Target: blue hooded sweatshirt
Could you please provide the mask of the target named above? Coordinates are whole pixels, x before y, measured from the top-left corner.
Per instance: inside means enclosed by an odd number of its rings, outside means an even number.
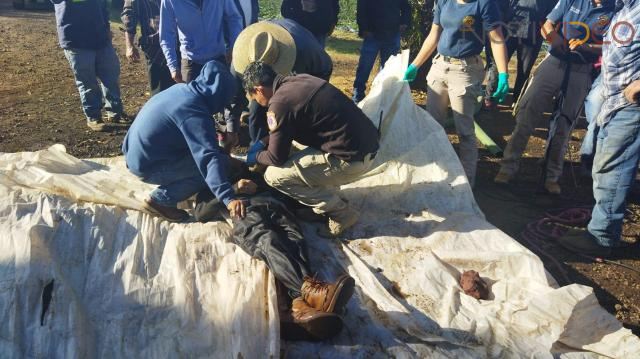
[[[229,104],[236,91],[236,82],[226,66],[216,61],[209,61],[203,68],[199,76],[188,84],[177,84],[152,97],[141,109],[126,135],[122,147],[129,170],[134,174],[144,179],[150,170],[165,163],[171,163],[181,160],[186,156],[192,156],[199,170],[213,194],[226,205],[233,199],[235,195],[227,176],[229,157],[218,145],[212,114],[223,110],[225,105]]]

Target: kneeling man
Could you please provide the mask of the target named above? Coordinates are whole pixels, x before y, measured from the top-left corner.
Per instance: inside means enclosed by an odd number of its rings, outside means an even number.
[[[199,76],[188,84],[177,84],[151,98],[140,111],[125,137],[122,147],[128,169],[145,182],[159,185],[145,201],[144,205],[147,210],[170,221],[185,221],[189,216],[187,212],[177,208],[177,203],[188,198],[204,189],[209,188],[225,205],[233,215],[244,217],[244,203],[237,198],[227,176],[229,157],[218,145],[212,114],[222,111],[231,100],[236,91],[235,80],[225,65],[216,61],[209,61],[203,68]]]
[[[287,76],[277,75],[271,67],[263,62],[258,61],[250,64],[243,74],[243,86],[248,95],[262,106],[268,107],[267,124],[270,132],[269,136],[255,142],[248,151],[247,161],[248,165],[259,164],[269,166],[265,173],[265,180],[271,186],[304,204],[311,207],[315,213],[327,215],[329,219],[328,231],[320,231],[324,236],[337,236],[357,222],[358,213],[336,194],[334,188],[352,182],[369,170],[378,149],[378,130],[364,113],[342,92],[324,80],[308,75]],[[293,140],[309,147],[289,157]]]

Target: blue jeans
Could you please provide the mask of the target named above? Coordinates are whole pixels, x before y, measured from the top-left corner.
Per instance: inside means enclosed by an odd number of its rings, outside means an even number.
[[[390,56],[396,54],[400,48],[400,35],[399,33],[387,40],[379,40],[374,37],[376,36],[368,36],[363,39],[358,66],[357,67],[355,79],[353,86],[353,98],[354,102],[360,102],[365,96],[366,84],[378,53],[380,53],[380,67],[382,68]]]
[[[112,45],[112,43],[99,50],[77,49],[64,49],[65,55],[69,62],[74,74],[75,80],[79,93],[84,112],[88,119],[97,119],[101,118],[101,110],[103,106],[103,97],[104,99],[104,106],[107,111],[113,114],[121,114],[123,110],[120,93],[119,83],[120,65],[118,57]]]
[[[181,161],[170,163],[171,162],[164,163],[152,168],[141,174],[133,173],[140,177],[143,182],[158,185],[160,186],[151,192],[150,198],[157,203],[165,206],[176,207],[177,203],[186,199],[208,187],[203,177],[191,156],[187,156]]]
[[[584,107],[585,114],[588,125],[586,133],[582,143],[580,151],[582,158],[587,160],[592,161],[594,155],[596,144],[598,129],[596,121],[596,118],[605,101],[604,92],[604,88],[602,84],[602,75],[599,75],[594,81],[590,91],[585,100]]]
[[[637,104],[617,112],[611,120],[599,129],[592,174],[593,180],[593,194],[596,201],[588,227],[588,231],[592,234],[600,245],[607,247],[615,246],[619,242],[621,233],[626,204],[625,200],[635,178],[640,156],[640,108]]]

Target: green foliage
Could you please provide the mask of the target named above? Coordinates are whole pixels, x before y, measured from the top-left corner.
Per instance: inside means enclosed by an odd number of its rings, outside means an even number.
[[[419,50],[431,27],[433,16],[432,12],[435,0],[409,0],[412,11],[411,18],[411,25],[403,37],[403,48],[410,48],[411,53],[414,57]]]
[[[344,28],[357,29],[356,20],[356,14],[357,0],[340,0],[341,10],[339,16],[338,27]],[[260,12],[260,19],[271,19],[280,17],[280,7],[283,0],[259,0]]]

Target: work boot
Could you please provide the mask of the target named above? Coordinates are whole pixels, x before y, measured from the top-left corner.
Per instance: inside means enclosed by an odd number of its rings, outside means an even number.
[[[101,132],[105,130],[106,129],[106,125],[102,119],[100,118],[87,118],[87,126],[92,130],[97,132]]]
[[[151,213],[158,216],[163,218],[171,222],[181,222],[186,220],[189,218],[189,214],[186,211],[173,207],[161,205],[156,202],[150,198],[144,199],[144,208]]]
[[[328,228],[322,227],[318,230],[318,234],[326,238],[333,238],[337,237],[342,234],[345,230],[351,227],[358,221],[359,217],[359,213],[350,207],[346,207],[345,209],[328,214],[329,218],[328,221]]]
[[[561,194],[561,188],[559,184],[555,181],[550,180],[546,180],[544,186],[545,190],[550,194],[558,195]]]
[[[127,115],[123,113],[120,113],[106,112],[105,118],[107,122],[109,122],[117,124],[130,124],[132,123],[132,119]]]
[[[281,318],[281,337],[286,340],[305,340],[316,341],[325,340],[338,334],[343,327],[343,323],[340,317],[336,314],[319,311],[309,306],[300,296],[292,301],[290,317],[288,316]]]
[[[501,184],[509,184],[513,177],[512,175],[502,171],[503,170],[500,170],[494,179],[494,183]]]
[[[558,244],[571,252],[592,256],[607,256],[611,255],[611,248],[602,246],[599,245],[588,231],[583,229],[577,229],[571,228],[561,237],[557,239]]]
[[[353,294],[355,285],[354,279],[345,273],[337,279],[335,283],[328,283],[311,278],[305,276],[301,291],[302,298],[313,308],[324,312],[335,313],[342,313],[346,305]]]

